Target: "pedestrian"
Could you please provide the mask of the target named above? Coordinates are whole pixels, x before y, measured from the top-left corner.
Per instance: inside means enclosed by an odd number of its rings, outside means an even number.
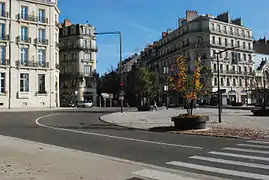
[[[157,106],[157,104],[155,100],[154,101],[154,107],[156,111],[158,111]]]

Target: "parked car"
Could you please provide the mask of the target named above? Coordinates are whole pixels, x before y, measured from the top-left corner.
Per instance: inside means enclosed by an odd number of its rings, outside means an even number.
[[[93,104],[91,100],[87,101],[78,101],[77,103],[77,107],[84,107],[88,108],[93,106]]]

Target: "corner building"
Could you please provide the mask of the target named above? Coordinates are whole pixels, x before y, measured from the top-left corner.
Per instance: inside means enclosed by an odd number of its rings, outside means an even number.
[[[59,50],[57,46],[59,30],[58,26],[58,19],[60,11],[57,7],[57,0],[1,0],[0,5],[1,9],[0,14],[0,77],[0,108],[40,108],[42,107],[51,108],[59,106],[59,75],[58,62]]]

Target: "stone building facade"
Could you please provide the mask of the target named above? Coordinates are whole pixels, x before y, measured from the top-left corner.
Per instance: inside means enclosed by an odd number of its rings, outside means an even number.
[[[60,11],[57,7],[57,0],[8,0],[6,1],[2,0],[0,3],[1,8],[0,17],[0,28],[1,32],[0,37],[0,90],[0,108],[26,108],[55,107],[59,106],[59,75],[58,62],[59,50],[57,46],[59,29],[57,25]]]
[[[153,70],[157,71],[160,75],[160,89],[164,88],[167,81],[167,70],[176,62],[176,58],[181,55],[186,58],[189,72],[194,71],[194,62],[197,56],[201,57],[203,65],[211,68],[212,72],[208,75],[202,76],[202,81],[207,82],[206,85],[205,90],[211,94],[211,95],[217,92],[217,57],[216,52],[222,51],[234,47],[236,50],[229,50],[219,55],[220,65],[220,80],[221,88],[223,91],[222,98],[224,104],[235,102],[239,102],[246,103],[248,98],[247,87],[253,74],[253,46],[252,33],[251,29],[243,26],[240,18],[233,20],[230,19],[228,13],[223,13],[214,18],[212,15],[200,15],[195,11],[187,10],[185,18],[178,19],[178,28],[174,30],[170,30],[162,33],[162,38],[158,41],[150,45],[141,52],[141,60],[145,63]],[[171,97],[171,102],[175,99]],[[204,97],[208,101],[208,97]]]
[[[86,24],[71,24],[70,20],[65,20],[65,22],[61,25],[60,30],[60,93],[61,105],[65,106],[76,101],[87,101],[91,100],[96,106],[97,93],[96,92],[96,81],[95,77],[96,71],[96,57],[97,49],[96,42],[95,29],[92,25]]]

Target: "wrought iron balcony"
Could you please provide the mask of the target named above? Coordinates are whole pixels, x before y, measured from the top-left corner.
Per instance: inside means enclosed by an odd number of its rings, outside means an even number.
[[[18,20],[24,20],[28,21],[37,22],[37,17],[36,16],[32,16],[27,14],[21,15],[23,14],[18,14],[17,17]]]
[[[49,68],[49,62],[39,62],[27,60],[18,60],[17,62],[16,60],[16,64],[17,66],[32,67],[40,67]]]
[[[44,17],[37,17],[37,22],[44,23],[48,24],[46,23],[48,23],[48,18]]]
[[[34,40],[35,44],[39,44],[48,45],[48,39],[37,38]]]
[[[0,12],[0,17],[5,17],[5,18],[9,16],[9,13],[5,11],[1,11],[3,12]]]
[[[21,36],[17,36],[16,41],[17,39],[17,43],[18,42],[31,43],[31,38],[29,37]]]
[[[92,59],[82,59],[81,62],[92,63],[95,61]]]
[[[77,75],[79,77],[90,77],[94,74],[89,72],[89,73],[82,72],[78,72]]]
[[[9,65],[9,60],[7,59],[0,59],[0,65]]]
[[[8,41],[9,39],[9,35],[4,35],[0,36],[0,41]]]

